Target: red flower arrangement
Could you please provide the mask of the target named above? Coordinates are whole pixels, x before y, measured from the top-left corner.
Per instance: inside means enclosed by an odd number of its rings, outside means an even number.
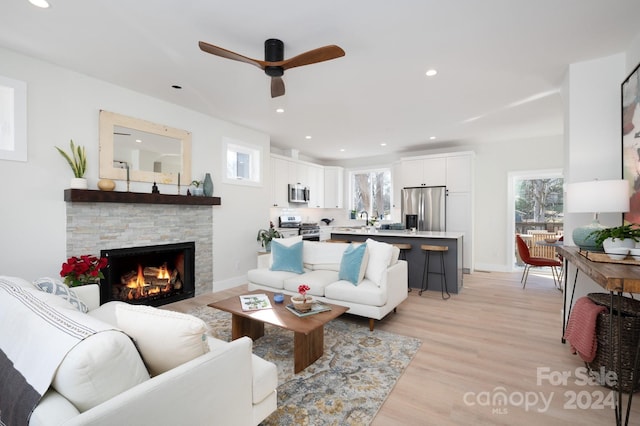
[[[310,290],[310,288],[309,286],[305,284],[301,284],[300,286],[299,284],[298,291],[299,293],[302,297],[303,301],[306,300],[306,292]]]
[[[105,276],[100,270],[106,267],[108,262],[107,258],[100,258],[89,255],[82,255],[78,257],[75,256],[68,258],[66,262],[62,264],[62,268],[59,275],[64,278],[64,282],[70,287],[80,286],[92,283],[96,283]]]

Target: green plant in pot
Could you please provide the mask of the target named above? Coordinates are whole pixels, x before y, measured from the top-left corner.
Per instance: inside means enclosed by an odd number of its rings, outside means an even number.
[[[203,182],[198,180],[194,180],[190,183],[193,188],[193,195],[196,196],[202,196],[204,195],[203,186]]]
[[[592,232],[590,235],[594,237],[595,242],[599,247],[603,247],[605,252],[609,247],[624,247],[631,248],[635,247],[635,243],[640,241],[640,225],[632,223],[615,227],[606,228]]]
[[[84,176],[87,166],[87,161],[85,148],[81,146],[76,146],[72,140],[70,140],[70,149],[71,153],[69,154],[58,147],[55,147],[58,151],[65,159],[71,168],[74,175],[74,177],[71,182],[71,188],[78,189],[86,189],[88,185]]]
[[[257,241],[260,241],[262,246],[266,249],[267,252],[271,251],[271,242],[273,238],[280,238],[281,234],[276,230],[272,222],[270,222],[269,229],[259,229],[257,236]]]

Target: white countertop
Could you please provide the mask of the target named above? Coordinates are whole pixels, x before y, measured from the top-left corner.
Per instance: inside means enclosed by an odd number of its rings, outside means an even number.
[[[375,229],[366,231],[355,228],[346,228],[334,227],[332,233],[342,234],[357,235],[384,236],[402,237],[421,238],[432,238],[455,239],[463,238],[464,233],[460,232],[445,232],[419,231],[412,233],[407,230],[375,230]]]

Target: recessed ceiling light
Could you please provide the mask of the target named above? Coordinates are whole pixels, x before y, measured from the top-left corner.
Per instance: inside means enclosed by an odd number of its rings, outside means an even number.
[[[340,152],[345,152],[346,151],[343,147],[341,150],[340,148]]]
[[[307,135],[306,137],[305,135],[305,139],[309,140],[313,138],[312,137],[311,135]]]
[[[437,139],[436,138],[436,136],[432,136],[428,139],[433,140]]]
[[[433,69],[430,69],[426,71],[426,76],[427,76],[431,77],[436,75],[438,73],[437,70]]]
[[[284,113],[284,109],[282,108],[277,108],[276,111],[278,113]]]
[[[35,6],[41,8],[49,8],[50,6],[50,5],[47,0],[29,0],[30,3]]]
[[[138,143],[142,143],[142,141],[143,140],[139,139],[134,140]]]
[[[179,85],[172,85],[171,87],[178,90],[182,89],[183,88]]]
[[[380,143],[380,146],[384,146],[383,147],[387,145],[386,143]]]

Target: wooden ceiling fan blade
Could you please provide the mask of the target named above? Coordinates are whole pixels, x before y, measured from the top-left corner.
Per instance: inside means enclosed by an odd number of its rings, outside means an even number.
[[[285,94],[285,88],[283,79],[280,77],[272,77],[271,82],[271,97],[273,98],[277,97],[282,96]]]
[[[283,61],[280,65],[286,70],[287,69],[317,63],[338,58],[344,56],[345,54],[344,50],[338,46],[333,45],[326,46],[311,50]]]
[[[244,56],[239,54],[211,44],[199,40],[199,46],[202,51],[221,57],[250,64],[255,66],[264,70],[264,69],[267,64],[265,61],[258,60]]]

